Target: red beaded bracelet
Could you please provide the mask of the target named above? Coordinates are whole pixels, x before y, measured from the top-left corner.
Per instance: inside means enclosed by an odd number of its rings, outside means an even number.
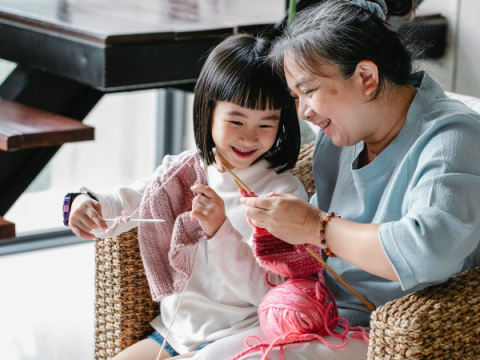
[[[327,256],[332,257],[336,257],[336,256],[328,247],[326,243],[325,228],[326,224],[330,221],[330,218],[339,218],[341,217],[333,212],[330,213],[327,213],[327,214],[324,218],[321,223],[320,235],[321,247]]]

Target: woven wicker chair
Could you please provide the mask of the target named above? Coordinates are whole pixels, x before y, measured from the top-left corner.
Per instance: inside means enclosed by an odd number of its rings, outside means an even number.
[[[368,355],[368,359],[480,359],[480,267],[454,277],[442,284],[431,287],[388,303],[374,311],[371,316],[371,333]],[[96,239],[95,318],[95,360],[108,360],[122,350],[147,336],[152,330],[149,323],[159,312],[159,304],[152,301],[141,258],[137,238],[137,231],[134,229],[115,238],[109,239]],[[313,144],[303,146],[296,168],[290,171],[302,181],[310,197],[315,191],[311,168]],[[478,111],[480,110],[480,100],[473,98],[450,94]]]

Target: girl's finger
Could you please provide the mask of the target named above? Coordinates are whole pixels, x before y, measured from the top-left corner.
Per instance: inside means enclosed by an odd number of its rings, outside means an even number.
[[[95,202],[93,206],[96,211],[92,215],[92,219],[96,222],[98,226],[104,230],[108,229],[109,226],[108,225],[103,218],[102,207],[100,203],[99,202]]]
[[[202,213],[201,214],[205,216],[209,215],[208,214],[208,210],[207,207],[199,202],[196,202],[196,203],[192,205],[192,212]]]
[[[73,233],[77,236],[86,240],[93,240],[95,237],[95,235],[87,233],[82,230],[76,226],[75,225],[71,225],[70,227]]]
[[[82,217],[80,220],[85,226],[91,229],[98,229],[100,226],[95,222],[93,212],[91,214],[89,211],[89,214]]]
[[[74,224],[72,224],[81,230],[86,233],[88,233],[93,229],[90,227],[81,220],[77,220],[79,221],[74,222]]]
[[[210,187],[203,184],[197,184],[191,187],[191,189],[192,191],[200,193],[204,195],[205,197],[213,199],[219,197],[217,193],[211,188]]]

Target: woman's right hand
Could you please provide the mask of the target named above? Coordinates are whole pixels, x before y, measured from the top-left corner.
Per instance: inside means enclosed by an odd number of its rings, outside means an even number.
[[[246,206],[246,216],[251,219],[252,223],[258,227],[264,228],[273,235],[282,240],[292,244],[303,244],[308,243],[320,246],[318,233],[321,225],[321,220],[326,214],[304,200],[289,194],[270,193],[259,197],[241,197],[240,202]]]
[[[108,229],[108,225],[103,219],[102,212],[102,208],[100,203],[92,199],[87,194],[77,196],[74,200],[71,207],[68,225],[74,234],[81,238],[88,240],[93,240],[96,236],[90,233],[91,230],[100,228],[104,230]]]

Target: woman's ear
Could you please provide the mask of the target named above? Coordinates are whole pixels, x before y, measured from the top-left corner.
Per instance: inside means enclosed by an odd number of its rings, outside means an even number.
[[[367,97],[370,97],[377,90],[379,82],[379,78],[378,69],[375,63],[369,60],[362,60],[356,65],[355,75],[358,80],[358,82],[361,86],[362,90]]]

